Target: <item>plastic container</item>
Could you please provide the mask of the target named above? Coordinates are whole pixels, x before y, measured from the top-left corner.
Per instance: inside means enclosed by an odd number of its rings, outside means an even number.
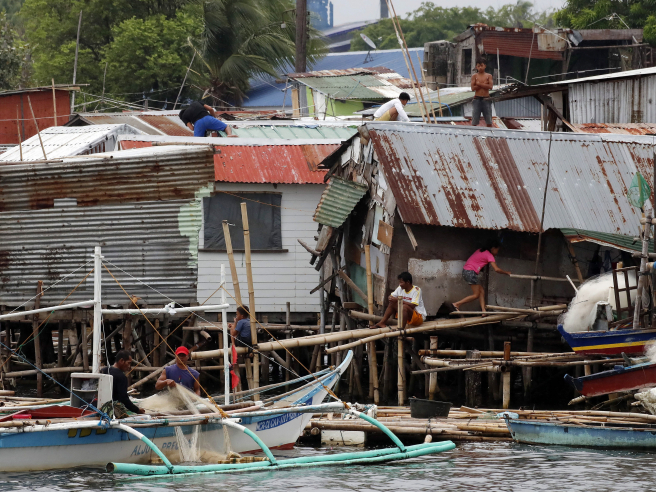
[[[447,417],[452,406],[452,402],[445,402],[412,398],[409,399],[411,413],[411,417],[423,419],[441,417]]]

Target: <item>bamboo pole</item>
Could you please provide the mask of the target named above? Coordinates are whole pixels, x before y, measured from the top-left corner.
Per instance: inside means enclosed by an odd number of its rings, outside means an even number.
[[[245,259],[248,285],[249,303],[250,327],[251,332],[252,346],[257,347],[258,343],[257,336],[257,324],[255,312],[255,304],[254,289],[252,271],[251,256],[250,235],[247,210],[247,203],[241,202],[241,209],[244,237]],[[259,356],[256,352],[253,357],[253,386],[249,389],[259,388],[260,373]],[[254,400],[259,400],[259,394],[254,394]]]
[[[428,87],[426,83],[424,73],[423,64],[419,56],[418,52],[416,53],[422,77],[422,82],[424,86],[426,89],[426,95],[429,101],[434,123],[436,123],[437,122],[433,104],[432,99],[432,98],[428,92]]]
[[[37,132],[38,137],[42,150],[44,157],[45,160],[47,160],[47,156],[46,153],[41,137],[38,125],[32,106],[30,97],[29,95],[27,96],[30,109],[34,122]]]
[[[242,304],[237,270],[236,267],[228,222],[227,220],[223,220],[222,223],[223,224],[224,240],[226,245],[226,249],[229,260],[235,298],[238,304]]]
[[[404,355],[404,345],[402,337],[398,337],[397,342],[398,354],[397,352],[398,375],[397,387],[398,397],[398,402],[399,406],[403,405],[405,401],[405,378]],[[397,307],[397,314],[399,326],[403,326],[403,299],[399,296]]]
[[[397,28],[394,17],[392,17],[392,21],[400,48],[403,55],[407,70],[412,84],[416,102],[420,110],[420,113],[422,117],[422,121],[427,124],[427,119],[422,108],[420,104],[419,96],[417,90],[414,80],[412,79],[412,75],[408,61],[409,56],[404,49],[403,43],[399,34],[399,30]],[[386,0],[389,11],[390,9],[390,0]]]
[[[434,400],[438,389],[437,378],[437,374],[430,374],[429,379],[429,393],[428,400]],[[430,351],[437,351],[438,345],[438,336],[430,336]]]
[[[55,127],[58,126],[57,113],[56,100],[56,96],[54,78],[52,78],[52,87],[53,105],[54,125]]]
[[[16,118],[17,129],[19,144],[19,149],[20,159],[21,163],[23,161],[22,144],[22,139],[20,130],[19,115],[18,106],[16,110],[17,112],[17,120]]]
[[[372,394],[374,402],[377,406],[380,402],[380,399],[378,381],[378,372],[376,348],[375,341],[368,344],[369,351],[370,371],[372,383]],[[374,304],[373,295],[373,282],[371,266],[370,245],[365,245],[365,256],[367,280],[367,292],[368,312],[373,315]],[[370,321],[370,326],[373,326],[373,321]]]
[[[510,371],[502,373],[503,389],[503,406],[504,410],[509,408],[510,402],[510,390],[511,376]],[[504,342],[504,361],[509,361],[511,352],[511,342]]]

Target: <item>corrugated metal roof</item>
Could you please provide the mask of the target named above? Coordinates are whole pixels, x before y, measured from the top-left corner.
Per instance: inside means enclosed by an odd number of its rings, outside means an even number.
[[[137,129],[146,134],[157,135],[165,135],[172,134],[178,136],[193,136],[193,132],[191,131],[183,124],[178,115],[180,111],[151,111],[149,112],[102,113],[79,113],[78,115],[81,120],[88,124],[96,125],[111,124],[127,124]]]
[[[325,170],[319,170],[318,166],[321,161],[339,147],[338,143],[328,144],[316,143],[297,145],[262,145],[258,146],[242,145],[216,146],[215,163],[215,180],[223,182],[244,183],[308,184],[324,184]]]
[[[48,159],[56,159],[69,156],[90,154],[115,150],[117,140],[119,135],[136,135],[140,132],[126,124],[116,124],[85,127],[50,127],[42,130],[40,134]],[[44,157],[38,134],[22,142],[21,149],[17,146],[0,155],[0,162],[20,161],[22,148],[22,161],[29,161],[43,160]]]
[[[573,125],[576,131],[587,133],[611,133],[620,134],[643,135],[656,135],[656,123],[585,123],[583,124]]]
[[[39,209],[52,207],[55,199],[76,198],[78,206],[159,200],[171,200],[194,196],[194,192],[214,179],[213,158],[214,152],[211,146],[167,146],[107,153],[84,157],[71,157],[60,160],[32,163],[10,163],[0,166],[0,211]]]
[[[341,53],[330,53],[315,64],[312,70],[338,70],[358,67],[367,68],[383,66],[408,79],[409,75],[401,48],[392,50],[380,50],[369,53],[365,51],[352,51]],[[245,107],[282,108],[283,104],[289,110],[292,106],[290,88],[285,91],[285,83],[277,83],[276,78],[267,76],[256,79],[251,79],[250,84],[251,88],[242,104]],[[416,62],[417,52],[423,60],[423,47],[409,49],[412,59]],[[294,67],[289,67],[288,72],[292,71]]]
[[[305,73],[298,77],[294,74],[290,74],[290,78],[310,87],[334,99],[373,100],[382,100],[396,98],[401,92],[408,91],[412,86],[411,81],[403,78],[398,74],[378,73],[361,69],[349,69],[349,70],[314,72]]]
[[[559,83],[568,85],[579,84],[585,82],[593,82],[617,79],[623,79],[641,77],[653,75],[656,75],[656,67],[646,68],[633,70],[629,70],[601,75],[568,80]],[[625,46],[617,46],[620,47],[631,48],[630,44]],[[549,84],[540,84],[544,86]]]
[[[639,227],[639,212],[627,202],[627,190],[636,171],[640,171],[648,182],[652,182],[654,171],[654,137],[637,136],[534,132],[436,125],[373,122],[366,124],[387,182],[394,194],[403,221],[412,224],[425,224],[487,229],[505,229],[539,232],[550,138],[552,138],[550,179],[546,205],[544,228],[585,228],[609,233],[637,235]]]
[[[629,252],[642,252],[642,242],[639,240],[636,241],[633,236],[629,236],[617,234],[610,234],[601,232],[578,229],[564,228],[560,230],[566,238],[573,243],[578,242],[592,242],[604,246],[608,246]],[[650,241],[649,251],[654,251],[654,241],[652,238]]]
[[[542,51],[538,49],[538,35],[533,33],[532,29],[526,29],[509,32],[504,30],[500,31],[496,30],[485,30],[477,34],[476,38],[479,45],[479,52],[496,56],[496,54],[524,58],[562,60],[564,51]]]
[[[46,288],[92,258],[94,246],[101,245],[106,260],[180,303],[190,303],[196,300],[198,234],[202,223],[200,202],[213,188],[213,151],[209,146],[180,147],[170,146],[69,158],[58,161],[0,165],[0,232],[4,239],[0,247],[0,305],[17,305],[33,297],[38,280],[43,280]],[[146,303],[159,305],[166,301],[161,295],[109,265],[113,272],[130,294],[140,296]],[[46,292],[41,305],[56,305],[70,292],[91,268],[90,264],[79,272]],[[103,303],[127,304],[125,294],[107,273],[103,270]],[[94,293],[92,275],[69,298],[69,302],[90,299]]]
[[[314,215],[314,220],[319,223],[334,227],[340,227],[351,213],[353,209],[369,189],[367,185],[345,180],[337,177],[332,177],[323,193]]]

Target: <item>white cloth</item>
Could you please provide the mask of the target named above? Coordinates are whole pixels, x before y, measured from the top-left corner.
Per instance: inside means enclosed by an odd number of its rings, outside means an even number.
[[[393,99],[382,105],[374,114],[374,118],[378,118],[380,117],[393,107],[395,107],[398,113],[397,121],[402,121],[409,122],[410,120],[405,111],[403,105],[399,99]]]
[[[391,295],[392,297],[397,298],[401,297],[403,301],[411,303],[416,305],[415,311],[425,319],[427,315],[424,305],[421,290],[418,286],[414,285],[412,289],[407,292],[399,286]]]

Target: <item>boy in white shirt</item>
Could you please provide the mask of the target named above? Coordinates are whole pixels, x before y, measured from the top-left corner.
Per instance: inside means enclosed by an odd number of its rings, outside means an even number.
[[[399,282],[399,286],[390,296],[388,305],[382,321],[373,326],[378,327],[385,327],[390,317],[394,314],[398,320],[398,298],[403,298],[403,329],[407,325],[414,326],[418,326],[422,324],[427,315],[424,305],[421,290],[420,288],[412,285],[412,275],[408,272],[403,272],[398,275]]]
[[[403,121],[407,122],[411,121],[404,110],[404,107],[410,99],[409,93],[402,92],[397,99],[392,99],[378,108],[374,114],[374,121]]]

